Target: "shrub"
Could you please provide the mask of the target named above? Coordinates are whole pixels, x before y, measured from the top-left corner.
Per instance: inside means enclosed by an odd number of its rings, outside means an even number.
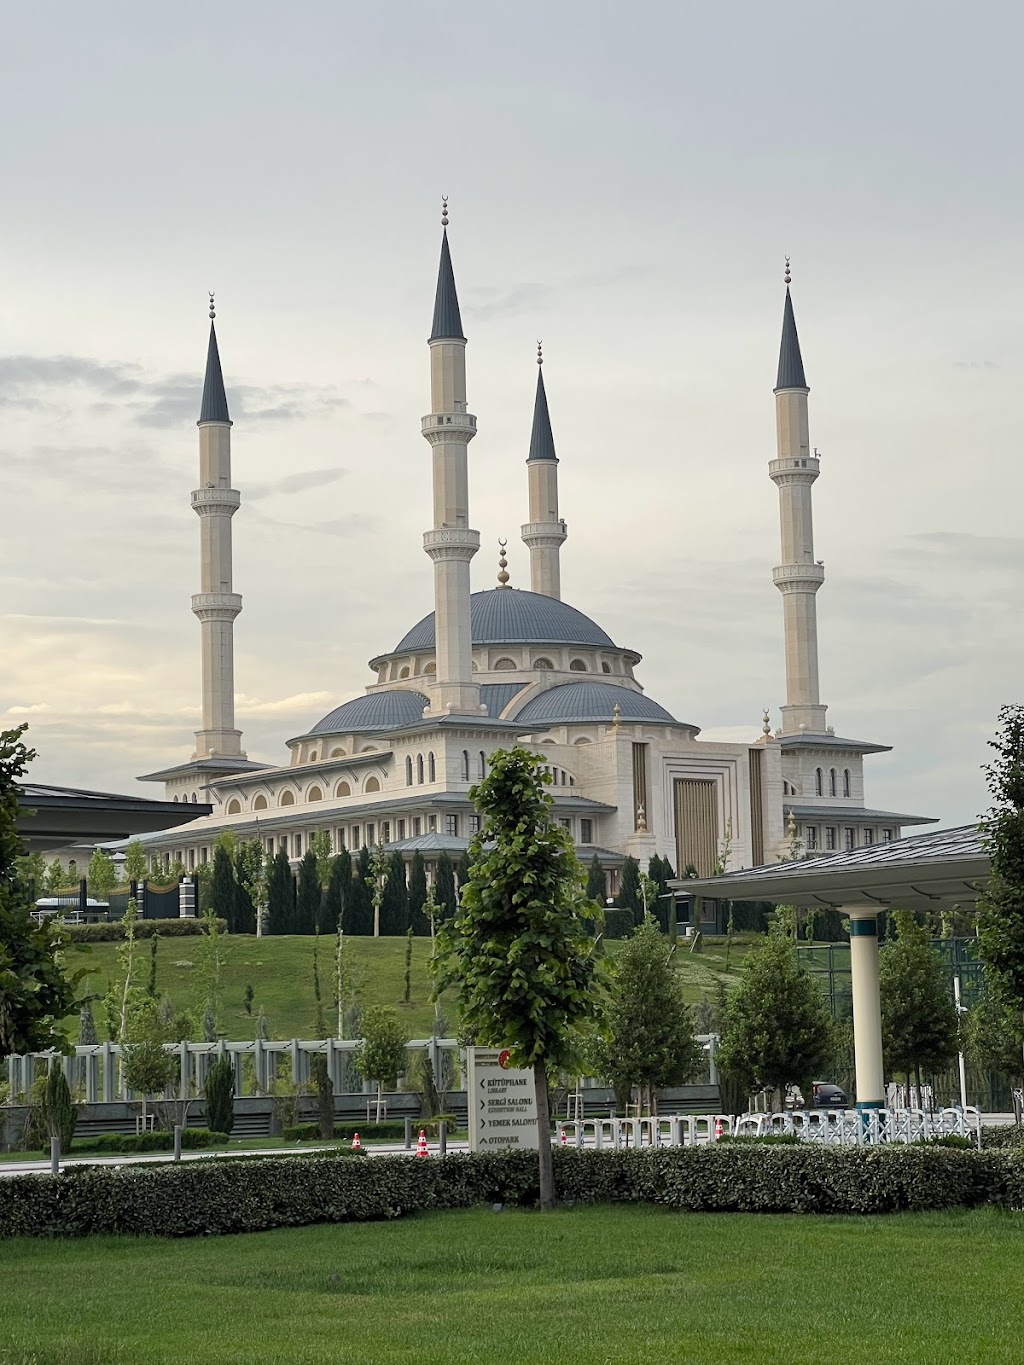
[[[539,1195],[535,1152],[483,1153],[422,1161],[402,1155],[355,1162],[334,1151],[325,1158],[258,1158],[77,1170],[75,1174],[18,1176],[0,1181],[0,1236],[81,1236],[97,1234],[188,1236],[261,1231],[276,1227],[393,1218],[423,1210],[465,1208],[488,1203],[533,1204]],[[1024,1209],[1024,1156],[1012,1153],[952,1151],[924,1146],[832,1149],[803,1144],[798,1147],[711,1144],[697,1148],[652,1148],[631,1151],[557,1150],[553,1153],[556,1188],[560,1199],[588,1203],[641,1202],[690,1211],[857,1214],[935,1210],[986,1205]]]
[[[796,1146],[801,1145],[801,1140],[796,1134],[776,1133],[769,1133],[761,1135],[726,1135],[716,1140],[720,1143],[735,1144],[764,1144]]]
[[[981,1147],[986,1150],[1020,1150],[1024,1145],[1024,1124],[1011,1124],[998,1126],[982,1126],[981,1131]]]
[[[208,1126],[214,1131],[230,1134],[234,1121],[234,1066],[227,1056],[220,1058],[211,1065],[207,1073],[205,1085],[206,1111]]]
[[[631,908],[609,907],[604,911],[604,927],[603,931],[605,939],[624,939],[630,937],[636,925],[636,918]]]
[[[196,936],[205,933],[205,921],[199,918],[168,918],[164,919],[139,919],[135,921],[134,933],[136,938]],[[117,941],[124,939],[124,925],[121,920],[116,922],[65,926],[65,933],[70,943],[83,943]],[[215,921],[219,933],[227,933],[227,922],[221,918]]]
[[[405,1130],[403,1121],[386,1120],[379,1123],[338,1123],[333,1126],[333,1138],[351,1140],[355,1133],[359,1133],[361,1140],[370,1141],[374,1140],[401,1141],[404,1137]],[[440,1115],[427,1120],[413,1119],[412,1128],[414,1139],[422,1127],[428,1137],[437,1138],[440,1122],[447,1122],[449,1136],[457,1129],[458,1121],[454,1115]],[[282,1134],[285,1141],[322,1141],[320,1125],[315,1121],[285,1127]]]
[[[70,1150],[76,1124],[77,1110],[72,1103],[70,1091],[61,1065],[55,1060],[50,1068],[41,1097],[42,1114],[47,1136],[58,1139],[61,1151],[66,1152]]]
[[[937,1146],[955,1150],[976,1150],[976,1143],[967,1137],[954,1134],[946,1134],[944,1135],[936,1135],[926,1138],[918,1139],[914,1145]]]
[[[74,1153],[141,1153],[173,1150],[173,1133],[156,1131],[137,1134],[106,1133],[92,1139],[81,1140],[74,1145]],[[185,1128],[181,1135],[182,1150],[200,1150],[228,1143],[228,1134],[206,1129],[193,1129]]]
[[[323,1053],[317,1053],[313,1058],[310,1070],[310,1078],[317,1097],[318,1122],[317,1126],[319,1135],[326,1140],[333,1136],[335,1103],[333,1085],[326,1057]]]

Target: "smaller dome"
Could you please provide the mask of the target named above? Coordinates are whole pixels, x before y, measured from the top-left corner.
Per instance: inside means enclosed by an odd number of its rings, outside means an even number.
[[[415,724],[421,720],[423,711],[429,704],[427,697],[418,692],[397,689],[369,694],[344,703],[319,721],[309,733],[346,733],[391,730]]]
[[[643,694],[614,684],[591,682],[563,684],[542,692],[530,700],[513,719],[535,723],[611,722],[614,718],[614,707],[618,703],[622,720],[650,720],[673,724],[678,723],[663,707]]]
[[[472,594],[470,600],[472,644],[573,644],[615,649],[612,640],[601,627],[574,607],[560,600],[520,589],[497,588]],[[396,646],[394,653],[435,648],[435,620],[432,612],[415,625]]]

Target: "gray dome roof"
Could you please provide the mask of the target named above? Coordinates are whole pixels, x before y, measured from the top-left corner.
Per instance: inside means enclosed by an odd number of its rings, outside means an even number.
[[[612,640],[595,622],[573,607],[557,599],[519,589],[496,588],[470,595],[472,644],[573,644],[615,648]],[[395,653],[435,648],[434,614],[430,613],[414,626],[396,646]]]
[[[421,720],[424,708],[429,704],[427,697],[417,692],[396,689],[366,695],[342,704],[318,722],[310,733],[339,733],[384,731],[415,724]]]
[[[614,717],[613,707],[618,703],[623,720],[651,720],[676,724],[675,720],[665,709],[648,697],[631,689],[612,684],[592,682],[565,683],[542,692],[529,701],[514,718],[519,721],[560,723],[565,722],[591,722],[612,721]]]

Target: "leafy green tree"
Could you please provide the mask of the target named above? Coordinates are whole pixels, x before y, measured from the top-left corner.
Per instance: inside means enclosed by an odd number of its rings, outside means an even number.
[[[352,879],[351,857],[345,848],[331,860],[329,879],[324,893],[322,905],[322,918],[324,932],[334,934],[344,922],[345,910]]]
[[[257,838],[239,842],[234,857],[235,898],[234,933],[256,934],[257,906],[265,896],[265,871],[266,857],[262,841]]]
[[[23,855],[18,859],[17,872],[19,879],[26,888],[36,898],[42,897],[45,890],[46,867],[45,858],[41,852],[32,852]]]
[[[540,757],[517,747],[491,755],[489,773],[471,792],[483,828],[470,842],[471,875],[454,918],[441,926],[437,938],[435,995],[453,986],[462,1008],[462,1026],[466,1036],[483,1045],[509,1047],[520,1066],[533,1069],[538,1118],[541,1207],[550,1208],[554,1200],[548,1090],[549,1079],[577,1052],[579,1031],[600,1009],[598,966],[589,921],[601,922],[602,909],[586,898],[582,871],[569,833],[551,819],[553,803]]]
[[[471,875],[471,866],[467,847],[460,855],[455,866],[455,873],[457,889],[461,893],[461,888],[467,884]]]
[[[889,1072],[914,1077],[920,1088],[922,1070],[944,1070],[956,1056],[958,1048],[958,1018],[942,960],[930,944],[928,930],[917,924],[911,912],[898,910],[890,915],[897,937],[881,948],[879,968],[884,1059]]]
[[[434,886],[439,915],[442,921],[450,920],[455,914],[458,907],[459,900],[455,882],[454,866],[447,852],[442,851],[437,861]]]
[[[295,933],[314,934],[319,927],[321,900],[323,895],[317,858],[312,849],[308,848],[299,865],[298,884],[296,900]]]
[[[596,853],[592,857],[588,871],[586,891],[588,897],[604,907],[606,896],[606,879],[604,870]]]
[[[164,1050],[162,1037],[159,1031],[157,1015],[154,1009],[151,1024],[136,1041],[124,1045],[122,1056],[124,1081],[127,1087],[142,1096],[142,1115],[144,1120],[147,1115],[147,1102],[150,1096],[156,1095],[163,1091],[173,1077],[176,1063],[174,1056]]]
[[[401,853],[396,850],[389,855],[387,883],[384,892],[381,909],[381,932],[386,935],[393,936],[404,934],[409,926],[408,898],[405,863]]]
[[[1013,1004],[1009,1004],[990,989],[972,1007],[966,1015],[965,1049],[972,1061],[982,1069],[1001,1073],[1013,1084],[1021,1084],[1024,1079],[1024,1064],[1021,1059],[1024,1042],[1021,1014]]]
[[[158,951],[160,935],[155,932],[151,938],[149,972],[146,989],[146,993],[153,999],[158,998],[157,983]]]
[[[124,873],[127,879],[138,883],[144,880],[147,874],[146,855],[143,843],[139,839],[135,838],[129,841],[125,849]]]
[[[373,914],[371,853],[369,847],[364,845],[360,850],[356,862],[355,874],[351,882],[349,910],[344,931],[359,936],[373,935]]]
[[[978,906],[978,924],[981,952],[1001,998],[1024,1014],[1024,705],[1003,705],[998,713],[999,731],[990,744],[997,756],[985,770],[993,804],[981,824],[983,843],[991,861],[987,886]]]
[[[45,881],[45,889],[47,894],[52,895],[70,884],[71,879],[58,859],[54,858],[48,866]]]
[[[211,881],[210,908],[213,914],[225,920],[229,932],[235,932],[236,900],[236,884],[231,856],[226,848],[218,844],[214,849],[213,868]]]
[[[809,1095],[809,1085],[833,1056],[832,1024],[823,996],[799,960],[795,944],[786,933],[783,920],[774,921],[761,947],[745,958],[740,984],[726,1007],[717,1059],[719,1069],[746,1091],[762,1088],[779,1091],[783,1099],[788,1085],[794,1084]]]
[[[318,1039],[326,1038],[327,1032],[324,1014],[319,967],[319,928],[314,932],[314,939],[312,959],[312,966],[314,997],[314,1037]]]
[[[355,1051],[355,1063],[361,1075],[377,1083],[376,1121],[381,1122],[383,1110],[383,1087],[394,1088],[405,1065],[405,1050],[408,1036],[393,1006],[373,1005],[365,1010],[362,1017],[362,1040]]]
[[[68,1153],[71,1149],[77,1116],[63,1068],[58,1059],[54,1058],[51,1063],[42,1096],[42,1113],[47,1135],[51,1138],[57,1138],[61,1153]]]
[[[203,932],[195,942],[195,954],[198,958],[194,984],[194,1005],[196,1016],[202,1018],[204,1039],[215,1042],[220,1032],[223,998],[222,977],[228,954],[225,936],[220,931],[217,919],[211,911],[203,916]]]
[[[272,859],[268,883],[268,933],[273,934],[290,934],[295,932],[295,885],[287,853],[280,849]]]
[[[608,1006],[600,1021],[600,1041],[597,1057],[600,1073],[612,1082],[621,1113],[634,1090],[639,1091],[641,1104],[653,1113],[654,1091],[684,1084],[702,1070],[703,1056],[695,1037],[693,1017],[683,997],[681,985],[672,963],[672,948],[650,918],[625,943],[616,961]]]
[[[330,833],[326,830],[319,830],[309,837],[308,848],[316,859],[318,876],[321,887],[325,891],[330,880],[333,857]]]
[[[639,862],[633,857],[627,857],[624,862],[620,879],[620,888],[615,904],[620,908],[627,908],[632,911],[637,924],[642,923],[644,912],[641,891]]]
[[[425,863],[421,853],[417,850],[413,855],[409,869],[408,888],[408,901],[409,923],[414,933],[419,936],[428,936],[430,932],[429,921],[423,910],[427,897],[427,884]]]
[[[12,1053],[41,1051],[64,1045],[57,1027],[62,1019],[79,1007],[75,989],[83,973],[67,978],[57,957],[58,943],[47,926],[37,926],[31,918],[25,889],[16,878],[17,860],[24,854],[24,845],[17,832],[19,805],[18,782],[35,756],[20,740],[27,727],[23,726],[0,733],[0,1059]]]
[[[205,1084],[206,1111],[207,1127],[212,1131],[229,1135],[232,1130],[234,1122],[234,1069],[230,1059],[225,1055],[216,1061],[208,1068]]]
[[[112,857],[103,849],[96,847],[93,852],[88,863],[87,882],[89,895],[99,901],[106,901],[117,882],[117,873]]]
[[[373,914],[373,935],[376,939],[381,933],[382,911],[390,873],[390,863],[382,843],[377,843],[370,860],[370,871],[369,884]]]
[[[327,1057],[322,1053],[317,1053],[313,1056],[310,1066],[310,1079],[317,1096],[317,1103],[319,1134],[321,1138],[326,1141],[333,1138],[335,1109],[333,1084],[330,1075]]]

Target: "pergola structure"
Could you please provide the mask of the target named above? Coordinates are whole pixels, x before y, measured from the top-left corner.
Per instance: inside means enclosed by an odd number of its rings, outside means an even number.
[[[876,1109],[884,1106],[884,1086],[879,979],[878,913],[886,908],[929,909],[974,904],[987,885],[990,862],[977,826],[970,826],[917,835],[848,852],[745,869],[705,879],[679,879],[670,883],[675,890],[694,896],[720,899],[765,901],[802,908],[835,908],[850,919],[851,976],[858,1109]]]
[[[17,831],[30,852],[47,852],[76,845],[90,846],[187,823],[212,812],[209,805],[164,801],[28,782],[20,786]]]

